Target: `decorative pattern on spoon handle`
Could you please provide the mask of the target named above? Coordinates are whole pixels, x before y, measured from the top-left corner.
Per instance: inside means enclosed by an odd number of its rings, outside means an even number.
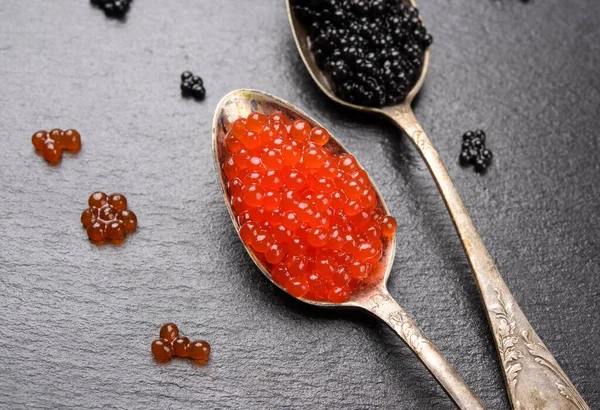
[[[377,294],[372,298],[373,306],[370,308],[371,312],[383,318],[386,323],[395,330],[412,349],[415,353],[420,354],[423,350],[424,344],[432,344],[421,332],[401,306],[396,304],[390,296],[385,294]],[[389,309],[390,305],[392,309]],[[387,307],[387,310],[383,310]]]
[[[510,400],[514,409],[590,409],[531,326],[502,279],[495,264],[476,229],[440,157],[415,117],[409,104],[383,109],[383,113],[391,118],[399,127],[405,131],[424,159],[436,183],[460,238],[471,266],[486,309],[487,317],[493,332]]]
[[[404,310],[387,292],[377,292],[362,305],[384,321],[400,336],[415,353],[460,409],[481,409],[485,408],[476,396],[464,382],[456,370],[447,360],[433,343],[425,336],[412,319]]]

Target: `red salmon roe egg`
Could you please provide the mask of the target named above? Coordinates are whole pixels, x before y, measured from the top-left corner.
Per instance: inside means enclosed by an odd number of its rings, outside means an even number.
[[[157,339],[152,342],[151,346],[151,350],[153,355],[158,362],[165,362],[170,360],[173,355],[173,351],[172,347],[171,342],[164,339]]]
[[[174,341],[179,335],[179,331],[177,326],[173,323],[166,323],[160,328],[159,335],[162,339],[166,339],[170,342]]]
[[[329,140],[330,135],[329,134],[324,128],[320,127],[315,127],[311,130],[310,135],[310,140],[314,143],[322,146],[326,144]]]
[[[189,350],[188,357],[194,360],[202,362],[207,361],[209,358],[211,348],[209,343],[205,341],[201,340],[197,340],[189,343]]]
[[[70,129],[66,131],[58,129],[54,129],[49,132],[45,131],[39,131],[33,134],[32,139],[32,143],[37,151],[41,153],[44,158],[49,162],[54,164],[59,162],[61,158],[63,149],[73,153],[78,152],[81,148],[81,139],[80,135],[76,130]]]
[[[246,117],[235,120],[224,141],[228,154],[222,166],[231,205],[240,226],[239,235],[243,242],[254,250],[261,261],[267,267],[272,279],[294,297],[337,303],[344,303],[374,273],[383,253],[383,244],[395,236],[396,222],[391,216],[385,215],[377,201],[377,194],[367,174],[350,154],[335,154],[327,148],[331,136],[323,127],[313,127],[305,120],[291,121],[284,113],[275,113],[268,116],[255,112]],[[101,195],[94,199],[97,208],[111,203],[108,197]],[[201,355],[202,346],[187,342],[189,358],[195,348]],[[173,349],[183,349],[184,342],[177,338],[173,345]],[[93,212],[84,215],[91,222]]]
[[[394,218],[388,216],[384,216],[381,220],[381,230],[383,235],[387,237],[391,237],[393,236],[395,232],[397,227],[397,223]]]
[[[189,347],[190,343],[189,338],[185,337],[179,337],[172,342],[173,350],[173,354],[178,357],[184,358],[189,356]]]
[[[234,153],[240,150],[243,146],[241,142],[236,138],[234,137],[233,133],[229,132],[225,138],[225,142],[229,151],[232,153]]]
[[[102,243],[106,240],[109,240],[116,244],[121,243],[125,238],[126,234],[134,232],[137,226],[137,218],[133,212],[127,209],[127,202],[126,197],[118,193],[107,195],[102,192],[94,192],[88,199],[89,208],[83,211],[81,218],[81,222],[86,229],[89,239],[96,243]]]
[[[301,120],[296,120],[292,125],[290,130],[290,134],[293,139],[300,143],[305,141],[309,135],[311,130],[310,126],[307,121]]]
[[[246,129],[251,131],[258,132],[265,126],[268,125],[268,119],[264,114],[256,112],[252,112],[246,120]]]

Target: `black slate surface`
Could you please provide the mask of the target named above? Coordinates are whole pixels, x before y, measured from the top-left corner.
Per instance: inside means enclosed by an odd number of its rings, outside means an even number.
[[[83,0],[3,1],[0,11],[0,283],[0,408],[166,408],[349,408],[452,408],[451,402],[406,346],[382,324],[363,314],[318,310],[292,300],[267,282],[244,253],[226,213],[214,174],[210,146],[210,129],[214,107],[225,92],[248,86],[273,93],[307,110],[344,142],[370,172],[399,222],[397,255],[389,288],[491,409],[507,408],[508,404],[492,340],[467,262],[438,193],[422,161],[397,130],[382,120],[349,112],[328,101],[312,82],[295,51],[283,1],[136,0],[125,23],[109,20]],[[600,265],[599,108],[600,98],[600,1],[539,0],[524,4],[515,0],[445,1],[421,0],[422,14],[435,39],[430,72],[415,111],[439,150],[479,230],[523,310],[592,408],[600,406],[599,286]],[[90,245],[78,221],[89,194],[96,189],[124,193],[139,218],[139,230],[120,247]],[[181,360],[159,367],[150,356],[149,344],[165,321],[175,321],[189,337],[204,337],[213,344],[212,360],[203,368]],[[83,150],[76,156],[65,154],[60,165],[52,168],[34,153],[29,137],[35,130],[74,127],[83,135]],[[485,129],[496,159],[484,178],[459,167],[460,134],[477,126]],[[204,78],[208,96],[202,104],[179,97],[179,74],[189,68]]]

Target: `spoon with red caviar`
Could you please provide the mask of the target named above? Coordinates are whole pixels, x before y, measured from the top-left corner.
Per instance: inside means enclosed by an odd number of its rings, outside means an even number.
[[[244,89],[232,92],[223,98],[216,109],[212,133],[213,153],[225,202],[233,223],[249,255],[264,275],[280,288],[303,302],[317,306],[365,309],[385,322],[404,340],[460,408],[479,409],[485,408],[454,368],[387,291],[386,285],[394,259],[396,224],[378,190],[362,167],[330,133],[305,113],[287,102],[263,92]]]
[[[474,225],[456,189],[441,158],[412,111],[411,104],[423,85],[429,67],[431,38],[427,36],[414,0],[362,1],[360,7],[354,3],[336,3],[329,1],[318,4],[302,0],[286,0],[289,20],[298,51],[310,74],[321,90],[332,100],[346,107],[387,117],[405,132],[424,160],[440,192],[456,229],[470,264],[483,301],[503,370],[505,382],[512,405],[517,408],[534,408],[551,403],[562,409],[590,409],[558,363],[536,333],[510,292]],[[371,39],[363,42],[365,34]],[[305,22],[312,22],[310,27],[305,26]]]

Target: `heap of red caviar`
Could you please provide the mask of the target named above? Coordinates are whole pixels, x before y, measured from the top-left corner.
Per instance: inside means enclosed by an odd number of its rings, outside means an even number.
[[[74,153],[79,151],[81,147],[81,140],[80,135],[76,130],[70,129],[65,131],[58,129],[54,129],[49,132],[45,131],[39,131],[32,135],[32,142],[36,150],[39,151],[46,160],[51,163],[58,163],[61,158],[63,149]]]
[[[107,240],[117,243],[123,242],[127,233],[135,232],[137,224],[137,217],[132,211],[127,209],[127,200],[124,195],[116,193],[108,195],[103,192],[94,192],[88,199],[89,208],[84,211],[81,216],[81,222],[86,229],[89,239],[97,243],[101,243]]]
[[[241,239],[252,248],[267,267],[273,280],[295,297],[339,303],[348,300],[352,292],[358,289],[369,276],[375,263],[381,259],[384,239],[393,237],[397,223],[392,217],[384,215],[378,206],[376,194],[366,173],[351,155],[336,155],[327,148],[330,135],[323,127],[312,127],[304,120],[290,121],[283,113],[275,113],[269,117],[255,111],[246,118],[236,119],[225,139],[228,155],[223,165],[232,207],[239,223]]]
[[[210,344],[203,340],[197,340],[190,342],[189,338],[180,336],[178,327],[173,323],[166,323],[161,328],[159,334],[160,338],[153,341],[151,345],[151,350],[153,355],[157,361],[162,362],[168,361],[174,356],[182,358],[189,358],[202,363],[208,361],[210,353]]]

